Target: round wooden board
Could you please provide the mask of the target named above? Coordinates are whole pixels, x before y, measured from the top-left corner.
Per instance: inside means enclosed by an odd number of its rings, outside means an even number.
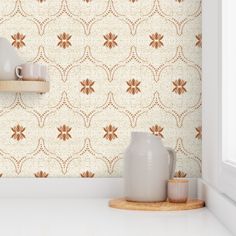
[[[137,202],[125,201],[127,200],[121,198],[119,199],[114,199],[109,201],[109,206],[113,208],[130,210],[134,210],[153,211],[176,211],[189,210],[201,208],[205,206],[205,205],[204,201],[200,200],[190,200],[186,203],[179,203],[161,202],[147,203]]]
[[[50,87],[50,85],[48,81],[26,81],[15,80],[11,81],[0,81],[0,92],[30,92],[45,93],[49,91]]]

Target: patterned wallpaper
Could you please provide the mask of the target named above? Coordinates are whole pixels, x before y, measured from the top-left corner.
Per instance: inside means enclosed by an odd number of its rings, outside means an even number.
[[[56,176],[101,177],[122,176],[123,152],[130,141],[130,131],[146,131],[161,137],[165,145],[175,149],[178,157],[177,167],[178,175],[200,176],[201,172],[201,48],[202,44],[201,25],[201,0],[14,0],[0,2],[0,36],[8,39],[16,49],[21,57],[30,62],[38,62],[49,66],[51,90],[48,94],[0,94],[0,172],[3,177],[52,177]]]

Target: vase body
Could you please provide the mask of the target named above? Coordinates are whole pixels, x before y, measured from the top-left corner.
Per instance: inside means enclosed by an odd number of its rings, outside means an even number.
[[[124,169],[125,195],[126,200],[132,201],[145,202],[154,202],[165,201],[167,197],[167,183],[168,179],[172,178],[174,173],[175,165],[175,154],[173,150],[164,147],[162,143],[160,138],[151,134],[142,132],[132,132],[131,137],[131,142],[125,152]]]
[[[7,39],[3,38],[0,37],[0,80],[16,80],[17,78],[15,70],[16,66],[23,63],[23,62],[17,54],[16,50],[13,47]]]

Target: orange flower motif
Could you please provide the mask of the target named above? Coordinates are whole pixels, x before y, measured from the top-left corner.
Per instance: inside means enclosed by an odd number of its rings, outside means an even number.
[[[129,87],[128,88],[126,91],[129,93],[134,95],[140,92],[141,92],[141,91],[138,86],[139,86],[141,82],[137,80],[133,79],[131,80],[130,80],[126,82]]]
[[[178,3],[184,2],[184,0],[176,0],[176,2],[180,2]]]
[[[84,171],[86,172],[80,173],[80,176],[83,178],[92,178],[96,175],[94,173],[89,171]]]
[[[93,1],[91,0],[82,0],[86,2],[88,3]]]
[[[41,3],[47,1],[45,0],[36,0]]]
[[[25,46],[25,44],[23,40],[24,40],[26,36],[18,32],[19,33],[17,33],[13,35],[11,35],[11,36],[13,40],[12,45],[18,49],[20,49],[20,48]]]
[[[118,45],[115,40],[116,40],[118,36],[114,34],[112,34],[111,32],[103,36],[106,41],[104,42],[104,46],[105,46],[111,49],[117,46],[118,46]]]
[[[64,33],[61,34],[57,36],[59,40],[58,44],[56,45],[65,49],[72,45],[69,40],[70,40],[72,36],[64,32]]]
[[[176,80],[172,82],[174,86],[174,89],[171,91],[174,92],[180,95],[188,91],[186,89],[184,86],[185,86],[187,82],[183,80],[179,79],[177,80]]]
[[[128,0],[133,3],[139,1],[137,0]]]
[[[57,128],[59,132],[59,135],[56,137],[64,141],[68,140],[68,139],[72,138],[69,132],[70,132],[72,128],[68,127],[70,126],[62,125],[64,126],[59,126],[61,127]]]
[[[87,94],[88,95],[94,92],[95,92],[95,91],[92,86],[93,86],[95,82],[91,80],[87,79],[85,80],[84,80],[81,82],[80,82],[83,87],[82,88],[80,91],[83,93]]]
[[[163,133],[162,135],[162,131],[165,129],[163,128],[162,127],[158,125],[155,125],[149,128],[150,130],[153,134],[162,138],[164,138]]]
[[[45,172],[41,171],[40,171],[36,173],[34,173],[34,176],[37,178],[47,178],[49,174]]]
[[[19,124],[14,127],[10,129],[14,132],[13,133],[11,137],[12,138],[17,140],[18,141],[19,141],[25,138],[25,136],[23,132],[25,131],[25,129],[22,125],[21,127]]]
[[[110,125],[104,128],[103,128],[105,132],[105,135],[102,137],[110,141],[114,140],[114,139],[118,138],[118,137],[115,132],[116,132],[118,128],[115,127],[110,124]]]
[[[177,178],[185,178],[187,175],[188,174],[184,172],[179,170],[180,171],[175,172],[175,173],[174,177]]]
[[[153,34],[149,36],[152,41],[150,42],[149,46],[150,46],[157,49],[158,48],[162,47],[163,46],[165,45],[163,44],[162,40],[164,37],[163,35],[156,33]]]
[[[201,126],[196,128],[195,129],[197,133],[195,137],[195,138],[200,139],[202,139],[202,127]]]
[[[197,41],[196,42],[195,46],[198,47],[202,48],[202,34],[199,34],[195,36]]]

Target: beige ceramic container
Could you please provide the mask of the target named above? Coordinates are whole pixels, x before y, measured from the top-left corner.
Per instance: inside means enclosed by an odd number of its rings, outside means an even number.
[[[21,58],[18,56],[16,51],[9,41],[7,39],[3,38],[0,37],[0,80],[16,80],[17,78],[15,71],[16,66],[17,66],[23,62]]]
[[[124,162],[125,169],[124,173],[125,191],[125,196],[126,200],[130,201],[145,202],[154,202],[165,201],[167,197],[167,183],[168,179],[173,178],[174,173],[175,169],[175,165],[176,159],[174,150],[165,147],[162,143],[160,138],[151,134],[143,132],[132,132],[131,137],[131,142],[126,150],[125,155],[125,164]]]
[[[168,199],[170,202],[179,203],[183,203],[187,202],[188,198],[188,180],[184,179],[172,179],[168,181]]]
[[[34,81],[35,80],[47,80],[48,77],[47,66],[35,63],[25,63],[27,64],[23,64],[16,67],[16,74],[19,79],[24,80]]]

